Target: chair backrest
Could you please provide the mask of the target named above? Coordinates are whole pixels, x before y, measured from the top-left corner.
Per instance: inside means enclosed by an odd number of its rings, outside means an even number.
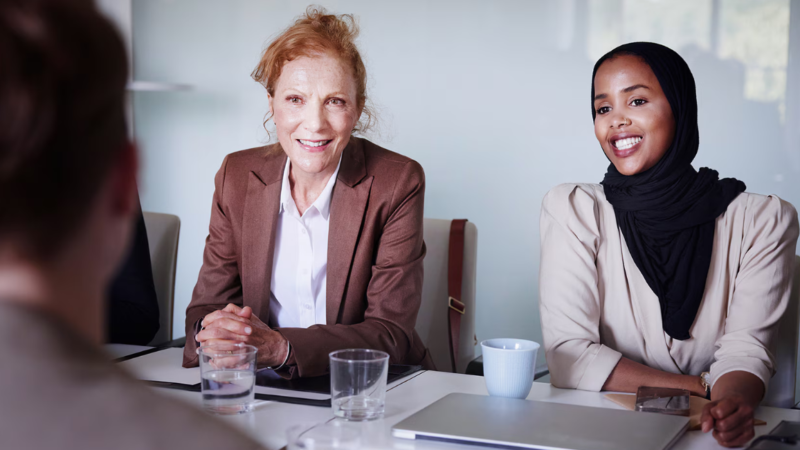
[[[160,328],[149,345],[155,345],[172,340],[172,332],[175,278],[180,227],[180,219],[174,215],[150,212],[143,212],[147,232],[154,283],[159,306],[160,322]]]
[[[789,303],[779,326],[775,356],[777,367],[776,373],[770,381],[768,390],[761,405],[785,408],[792,408],[795,404],[795,396],[797,380],[798,344],[800,317],[800,256],[796,256],[794,268],[791,293],[789,299]]]
[[[422,302],[416,323],[415,329],[428,349],[437,369],[443,371],[452,371],[449,352],[448,319],[448,256],[450,225],[450,220],[424,218],[424,239],[428,249],[424,261],[424,276]],[[465,229],[465,240],[463,265],[462,296],[461,300],[465,305],[465,313],[462,317],[457,367],[458,373],[464,373],[467,365],[474,358],[475,334],[476,300],[477,228],[472,222],[467,222]]]

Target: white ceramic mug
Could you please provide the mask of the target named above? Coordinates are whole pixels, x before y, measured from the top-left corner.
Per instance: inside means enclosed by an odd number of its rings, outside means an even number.
[[[484,377],[489,394],[494,396],[525,399],[528,395],[532,387],[539,344],[535,342],[521,339],[490,339],[481,342],[483,362]]]

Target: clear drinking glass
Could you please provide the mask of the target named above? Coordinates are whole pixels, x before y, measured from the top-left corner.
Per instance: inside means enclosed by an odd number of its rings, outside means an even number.
[[[249,412],[254,399],[254,392],[257,348],[251,345],[239,344],[217,344],[200,347],[197,351],[200,363],[203,406],[207,411],[217,414],[237,414]]]
[[[329,354],[330,362],[332,405],[334,415],[352,421],[372,420],[380,418],[384,415],[389,355],[382,351],[363,349],[350,349],[336,351]]]
[[[344,449],[351,450],[360,448],[360,432],[357,430],[340,422],[331,422],[327,423],[316,424],[310,423],[297,425],[290,427],[287,431],[287,450],[323,450]]]

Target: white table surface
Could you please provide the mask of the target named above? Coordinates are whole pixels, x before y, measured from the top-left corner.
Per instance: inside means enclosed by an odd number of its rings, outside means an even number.
[[[436,450],[454,449],[474,450],[477,446],[410,440],[395,438],[390,434],[392,426],[448,394],[456,392],[487,395],[483,377],[432,371],[422,371],[387,388],[385,418],[378,421],[346,424],[361,431],[361,445],[363,449]],[[309,423],[323,423],[334,419],[330,408],[317,407],[273,402],[258,402],[253,412],[237,416],[222,416],[223,420],[252,436],[268,449],[282,449],[286,444],[286,429],[296,424]],[[541,401],[616,409],[623,409],[604,398],[604,393],[598,393],[554,388],[548,383],[534,382],[528,399]],[[756,427],[756,436],[767,433],[782,420],[800,421],[800,411],[796,410],[762,407],[756,411],[755,417],[766,421],[768,425]],[[711,435],[696,431],[688,431],[672,449],[679,450],[698,449],[721,449]],[[165,395],[199,407],[201,402],[200,393],[154,388]]]

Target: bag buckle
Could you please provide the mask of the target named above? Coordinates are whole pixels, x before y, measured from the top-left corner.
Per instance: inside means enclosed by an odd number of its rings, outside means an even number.
[[[465,304],[457,299],[451,296],[449,296],[448,303],[449,308],[463,315],[465,314]]]

